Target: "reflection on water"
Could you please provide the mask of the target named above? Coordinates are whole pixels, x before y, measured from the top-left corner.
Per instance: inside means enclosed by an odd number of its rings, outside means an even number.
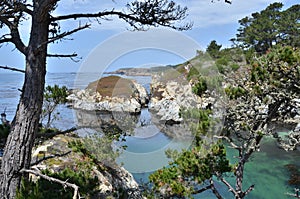
[[[110,128],[115,125],[128,136],[125,136],[126,142],[117,142],[115,147],[119,147],[118,149],[122,151],[121,155],[118,157],[117,162],[121,164],[122,163],[127,170],[132,173],[139,173],[152,172],[167,165],[169,160],[164,153],[168,149],[177,149],[179,150],[190,147],[191,139],[185,139],[184,141],[170,138],[164,134],[160,128],[161,124],[158,126],[152,122],[152,115],[146,108],[142,110],[140,115],[134,115],[127,113],[121,113],[117,112],[113,113],[101,113],[76,110],[77,124],[80,127],[87,127],[94,129],[98,132],[103,132],[103,130],[106,126]],[[127,146],[126,150],[122,149],[123,144]]]

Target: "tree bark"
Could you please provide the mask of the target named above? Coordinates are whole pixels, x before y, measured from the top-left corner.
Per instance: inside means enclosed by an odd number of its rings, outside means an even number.
[[[40,5],[35,5],[34,12],[32,18],[32,27],[27,51],[25,55],[26,61],[25,79],[20,100],[15,117],[12,123],[12,130],[8,137],[2,160],[2,165],[1,169],[2,173],[0,177],[0,199],[12,199],[16,196],[16,191],[20,184],[21,177],[25,175],[20,173],[21,169],[30,169],[31,154],[36,132],[38,128],[39,121],[42,109],[44,85],[45,83],[46,65],[47,45],[48,38],[49,16],[48,11]]]

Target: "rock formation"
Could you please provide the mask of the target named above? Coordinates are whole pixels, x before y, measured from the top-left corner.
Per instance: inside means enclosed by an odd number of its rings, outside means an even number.
[[[126,170],[122,167],[115,164],[112,166],[99,163],[95,164],[94,162],[90,163],[87,161],[91,161],[89,158],[84,156],[80,151],[72,150],[68,145],[71,141],[75,141],[79,139],[75,137],[63,135],[58,135],[51,139],[44,142],[35,148],[32,155],[32,162],[39,162],[35,167],[42,171],[46,169],[52,172],[59,172],[67,168],[76,171],[77,169],[84,170],[98,179],[98,183],[97,190],[91,190],[96,194],[95,198],[106,198],[111,197],[116,194],[122,189],[122,194],[128,195],[124,197],[140,199],[138,198],[143,198],[139,192],[138,185],[131,174]],[[39,160],[50,156],[54,157],[43,161]],[[80,168],[86,164],[88,166],[85,168]],[[59,154],[65,154],[63,155],[57,155]],[[34,178],[36,176],[31,176]]]
[[[82,90],[73,90],[71,94],[66,98],[70,101],[73,108],[78,109],[89,111],[99,111],[118,112],[122,112],[139,113],[142,107],[148,103],[148,95],[144,87],[143,87],[134,81],[116,76],[108,76],[94,82],[90,83],[86,89]]]
[[[167,80],[160,76],[154,75],[152,79],[151,88],[151,101],[149,105],[150,110],[155,112],[160,118],[160,120],[165,121],[168,123],[179,123],[183,120],[180,116],[180,108],[205,108],[209,103],[213,103],[214,99],[212,98],[202,99],[196,95],[192,91],[192,86],[187,82],[183,76],[171,79],[172,80]]]

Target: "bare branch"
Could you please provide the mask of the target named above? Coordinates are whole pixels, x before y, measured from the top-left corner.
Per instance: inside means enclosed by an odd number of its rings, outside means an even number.
[[[32,169],[21,169],[20,172],[23,173],[29,173],[40,177],[51,182],[59,183],[60,184],[65,188],[65,187],[69,187],[74,189],[73,199],[78,199],[80,198],[79,193],[79,188],[76,184],[68,183],[67,181],[63,181],[52,177],[50,177],[41,173],[37,168],[34,168],[34,170]]]
[[[23,70],[11,67],[5,66],[0,66],[1,69],[9,70],[18,72],[25,73],[25,70]]]
[[[225,136],[219,136],[215,135],[212,137],[219,139],[225,139],[228,143],[229,141],[229,144],[233,147],[231,148],[238,149],[240,150],[242,148],[238,146],[231,141],[230,138],[229,138]]]
[[[208,190],[211,189],[211,185],[208,185],[200,189],[193,191],[193,194],[198,194]]]
[[[0,44],[5,43],[13,42],[12,41],[12,39],[10,38],[3,37],[5,38],[0,39]]]
[[[40,49],[40,47],[49,43],[51,43],[64,38],[65,37],[70,35],[81,30],[85,29],[90,27],[90,24],[87,24],[83,26],[79,26],[78,28],[71,30],[73,31],[69,31],[56,35],[55,37],[49,38],[50,39],[46,42],[42,43],[39,47]]]
[[[210,178],[211,189],[212,191],[218,199],[223,199],[223,198],[220,194],[218,190],[216,188],[214,184],[214,182],[212,178]]]
[[[231,192],[236,196],[238,196],[238,194],[235,190],[225,179],[221,177],[220,180],[227,186],[229,190],[227,191]]]
[[[251,192],[254,188],[255,185],[251,185],[244,193],[245,196]]]
[[[109,11],[105,11],[96,13],[82,13],[72,14],[54,17],[51,18],[52,21],[66,20],[70,19],[87,18],[104,19],[108,16],[116,16],[130,24],[133,28],[140,30],[144,30],[143,26],[159,26],[159,25],[179,30],[186,30],[191,28],[192,24],[186,24],[177,28],[174,24],[176,21],[183,20],[186,16],[187,7],[182,8],[174,3],[173,1],[155,1],[147,1],[143,2],[135,1],[130,4],[127,4],[127,6],[129,13],[122,12],[113,10]]]
[[[72,54],[47,54],[47,57],[62,58],[69,58],[76,57],[79,55],[75,53]]]
[[[83,58],[81,57],[76,57],[79,55],[75,53],[71,54],[47,54],[47,57],[58,58],[70,58],[72,61],[77,63],[78,62]]]
[[[14,24],[7,19],[7,18],[0,15],[0,22],[1,22],[7,26],[10,30],[10,35],[11,37],[10,42],[12,42],[16,47],[19,51],[25,55],[26,55],[27,48],[23,42],[22,42],[17,25],[18,24]]]
[[[45,158],[40,159],[30,165],[33,166],[40,164],[40,163],[49,159],[51,159],[57,157],[62,157],[67,155],[71,153],[71,151],[68,151],[68,152],[61,154],[56,154],[44,157]]]

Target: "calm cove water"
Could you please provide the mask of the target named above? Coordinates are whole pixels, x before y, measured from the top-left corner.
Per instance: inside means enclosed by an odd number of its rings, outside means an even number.
[[[255,190],[246,198],[253,199],[285,199],[292,198],[286,195],[287,192],[293,192],[293,188],[288,185],[289,176],[285,166],[287,164],[296,164],[300,169],[300,151],[286,152],[277,148],[274,139],[270,138],[265,138],[262,143],[261,151],[254,154],[246,165],[244,189],[248,188],[251,184],[255,184]],[[189,141],[178,141],[170,139],[161,132],[151,120],[151,114],[147,109],[143,109],[142,113],[139,117],[135,130],[136,135],[127,137],[126,145],[128,146],[127,150],[119,157],[118,162],[123,163],[125,168],[132,172],[137,181],[146,181],[149,174],[154,170],[166,165],[168,161],[164,154],[164,150],[168,148],[183,148],[189,145]],[[20,94],[18,89],[22,89],[23,75],[16,73],[8,73],[0,74],[0,112],[6,111],[7,119],[12,120],[16,110]],[[79,80],[76,80],[77,74],[73,73],[51,73],[47,75],[47,85],[64,85],[70,88],[82,88],[86,87],[88,83],[98,79],[98,74],[81,74]],[[64,105],[59,107],[61,119],[53,124],[60,129],[65,129],[76,126],[76,120],[74,110],[68,108]],[[217,187],[225,198],[233,198],[224,185],[218,183]],[[134,77],[137,81],[143,85],[149,90],[149,82],[152,80],[148,77]],[[195,198],[216,198],[210,192],[204,192]],[[234,162],[235,151],[229,148],[228,151],[228,157]],[[148,125],[141,125],[141,121],[146,124]],[[228,180],[233,182],[229,176]]]

